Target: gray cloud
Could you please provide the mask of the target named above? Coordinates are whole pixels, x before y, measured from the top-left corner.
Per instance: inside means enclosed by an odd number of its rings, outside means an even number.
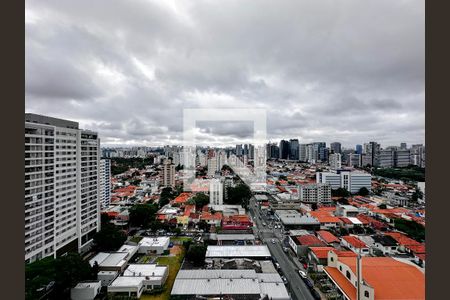
[[[396,144],[402,141],[413,143],[424,143],[424,1],[414,1],[271,1],[136,1],[132,3],[116,1],[26,1],[26,110],[79,121],[82,126],[99,131],[103,144],[156,145],[181,142],[183,108],[229,108],[250,107],[267,108],[268,139],[298,138],[302,141],[340,141],[349,146],[371,140],[379,140],[383,145]],[[198,138],[205,143],[235,143],[251,135],[248,127],[225,123],[203,126]]]

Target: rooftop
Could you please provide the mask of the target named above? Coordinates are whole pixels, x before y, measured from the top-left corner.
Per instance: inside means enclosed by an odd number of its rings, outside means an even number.
[[[347,243],[351,245],[355,248],[367,248],[367,245],[359,239],[357,237],[353,236],[345,236],[341,238],[347,242]]]
[[[252,245],[246,246],[208,246],[206,254],[206,257],[265,257],[270,257],[271,255],[269,250],[266,245]]]
[[[400,262],[390,257],[362,257],[362,264],[363,279],[369,285],[375,289],[375,299],[425,299],[425,275],[414,266]],[[325,267],[326,272],[331,276],[351,299],[356,299],[356,288],[347,280],[345,276],[336,269],[329,267]],[[338,257],[339,261],[350,267],[354,274],[356,271],[356,257]]]
[[[268,295],[269,299],[290,299],[287,291],[278,273],[257,273],[253,270],[180,270],[177,276],[171,292],[172,295],[262,295]]]

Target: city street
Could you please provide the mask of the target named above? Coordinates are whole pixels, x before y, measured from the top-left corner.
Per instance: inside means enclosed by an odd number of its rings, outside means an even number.
[[[308,288],[299,275],[297,271],[299,268],[293,261],[289,254],[283,251],[283,241],[284,237],[280,228],[275,229],[273,225],[270,226],[273,228],[268,228],[269,225],[274,223],[273,220],[269,220],[265,214],[261,213],[260,209],[255,207],[255,200],[252,198],[249,203],[249,208],[250,214],[257,229],[255,233],[260,240],[267,245],[274,259],[279,263],[282,273],[286,278],[288,282],[287,288],[294,300],[301,300],[305,299],[310,300],[314,300]],[[271,243],[274,238],[275,243]],[[266,226],[262,225],[266,222]],[[303,268],[299,267],[302,271]]]

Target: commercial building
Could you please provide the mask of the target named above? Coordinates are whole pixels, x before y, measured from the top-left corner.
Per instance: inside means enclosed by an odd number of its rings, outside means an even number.
[[[175,185],[175,165],[168,159],[166,159],[163,164],[162,169],[162,183],[163,187],[174,187]]]
[[[329,183],[332,189],[344,188],[352,193],[356,193],[363,187],[367,188],[370,192],[371,188],[371,174],[362,172],[342,170],[338,170],[336,173],[328,172],[316,172],[316,183]]]
[[[289,158],[291,160],[299,160],[299,143],[298,139],[290,139],[289,144],[290,151]]]
[[[330,149],[332,152],[333,153],[339,153],[339,155],[342,151],[341,147],[341,143],[337,142],[334,142],[330,144]]]
[[[168,237],[145,237],[140,240],[138,244],[139,248],[138,253],[147,254],[155,253],[156,254],[161,254],[168,249],[168,247],[170,242],[170,238]]]
[[[299,144],[299,161],[304,162],[308,161],[307,160],[307,153],[306,146],[308,145],[304,144]]]
[[[79,129],[77,122],[26,113],[25,119],[25,262],[31,262],[49,256],[59,256],[71,250],[83,252],[88,249],[91,244],[93,235],[100,229],[100,209],[99,178],[100,142],[96,132]]]
[[[285,229],[295,229],[316,230],[320,230],[320,222],[316,218],[305,215],[301,215],[298,211],[294,210],[276,210],[274,216],[281,222]]]
[[[288,159],[290,154],[290,146],[289,141],[283,140],[281,140],[279,144],[279,158],[282,159]]]
[[[353,167],[361,167],[362,163],[361,158],[361,154],[350,153],[348,157],[348,166]]]
[[[298,190],[299,194],[299,198],[301,202],[312,204],[312,203],[321,204],[327,204],[331,203],[331,186],[328,184],[317,183],[315,184],[309,184],[300,186]]]
[[[254,300],[261,299],[288,300],[290,297],[282,280],[278,273],[256,273],[256,270],[247,269],[245,270],[180,270],[177,275],[171,293],[172,296],[184,296],[184,299],[196,299],[200,298],[217,299],[245,299]]]
[[[334,170],[340,169],[342,166],[342,157],[340,153],[332,153],[331,155],[330,153],[329,160],[330,168]]]
[[[144,291],[148,291],[163,286],[168,276],[169,271],[169,267],[164,265],[150,264],[130,264],[124,272],[122,276],[117,277],[107,288],[108,294],[115,296],[126,296],[139,298]]]
[[[370,164],[372,166],[379,166],[380,146],[381,145],[376,142],[370,142],[364,144],[364,155],[365,153],[368,159],[368,164]]]
[[[212,246],[210,245],[207,247],[206,258],[245,258],[262,259],[266,259],[271,257],[270,251],[266,245],[260,245],[238,246]]]
[[[102,210],[106,208],[110,205],[111,197],[111,160],[109,159],[101,159],[100,162],[99,178],[100,184],[100,200],[101,208]]]

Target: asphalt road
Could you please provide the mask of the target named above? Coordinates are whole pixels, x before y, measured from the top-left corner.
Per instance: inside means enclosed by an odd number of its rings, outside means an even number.
[[[259,238],[262,241],[267,245],[271,253],[278,263],[283,274],[286,278],[288,282],[287,288],[294,300],[314,300],[308,288],[303,281],[297,271],[299,268],[292,261],[288,254],[283,251],[283,241],[284,237],[282,233],[281,229],[268,228],[269,224],[273,224],[273,221],[267,219],[265,215],[261,213],[259,209],[255,207],[255,203],[253,199],[249,202],[249,211],[257,228],[255,233]],[[266,226],[261,225],[265,221]],[[272,239],[276,241],[272,244]]]

